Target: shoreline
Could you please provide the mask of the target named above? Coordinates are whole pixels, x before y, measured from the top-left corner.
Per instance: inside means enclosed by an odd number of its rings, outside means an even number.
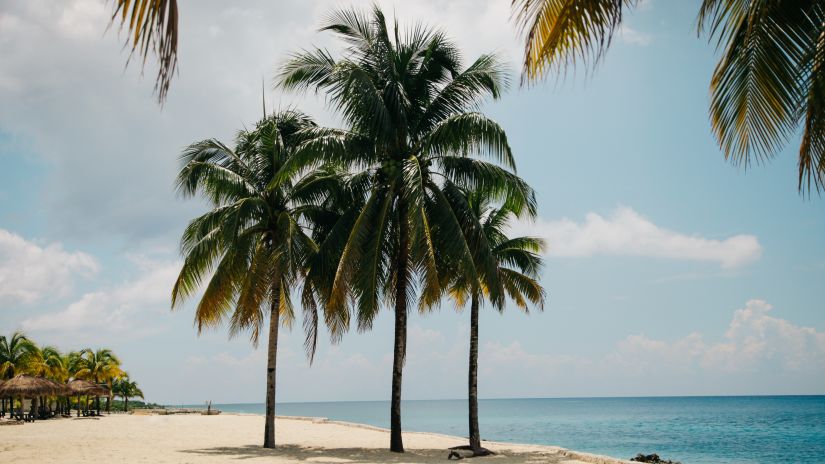
[[[486,440],[482,440],[482,444],[486,447],[501,448],[506,449],[510,446],[522,448],[534,448],[549,451],[555,453],[581,461],[594,464],[635,464],[630,461],[610,456],[601,455],[577,451],[557,446],[549,445],[543,445],[524,443],[501,442]],[[366,424],[344,421],[333,420],[323,417],[299,416],[280,416],[276,415],[276,420],[281,419],[307,421],[315,423],[326,423],[335,424],[347,427],[368,429],[382,432],[389,433],[389,429]],[[466,441],[467,437],[462,437],[432,432],[412,431],[407,431],[404,435],[414,434],[416,435],[436,437],[446,439]]]
[[[624,464],[631,463],[631,461],[615,457],[567,449],[559,446],[538,444],[511,442],[501,442],[489,440],[482,440],[483,445],[501,448],[512,446],[523,448],[533,448],[555,452],[584,462],[596,464]],[[276,415],[276,420],[286,420],[305,421],[318,424],[322,423],[340,425],[346,427],[378,431],[384,433],[390,433],[389,429],[368,424],[330,419],[326,417],[304,416]],[[466,437],[444,434],[435,432],[415,431],[403,431],[404,435],[411,434],[436,437],[446,439],[467,441]],[[222,412],[219,415],[232,416],[244,416],[263,417],[262,413]],[[198,415],[199,412],[176,412],[169,415],[186,414]],[[206,409],[188,408],[178,408],[193,411],[206,411]],[[167,408],[174,411],[176,408]]]
[[[0,427],[0,451],[6,460],[17,463],[48,463],[85,462],[102,459],[110,463],[173,463],[182,462],[199,463],[228,462],[231,458],[272,463],[310,462],[317,463],[409,463],[447,462],[448,448],[466,444],[466,438],[429,432],[404,432],[406,453],[398,454],[387,451],[389,430],[366,424],[331,420],[323,417],[293,416],[276,416],[276,448],[272,450],[261,448],[259,441],[263,433],[263,416],[255,414],[227,413],[209,416],[189,412],[185,414],[157,415],[116,414],[99,418],[54,419],[10,427]],[[518,464],[541,462],[565,464],[629,464],[626,460],[552,446],[485,441],[484,446],[496,452],[495,456],[475,459],[492,461],[498,464]],[[95,445],[89,447],[88,440],[93,437]]]

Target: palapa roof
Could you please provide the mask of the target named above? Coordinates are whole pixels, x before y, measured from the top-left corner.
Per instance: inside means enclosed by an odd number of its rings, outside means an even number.
[[[60,395],[69,395],[71,394],[71,390],[67,384],[62,383],[49,379],[45,379],[53,384],[59,389],[59,393],[55,393],[55,394]]]
[[[0,396],[5,397],[34,397],[48,395],[59,395],[65,392],[64,387],[60,384],[44,378],[21,374],[5,382],[0,385]]]
[[[99,385],[89,381],[81,379],[76,379],[68,382],[68,387],[72,394],[77,395],[84,395],[107,396],[109,393],[109,389],[103,385]]]

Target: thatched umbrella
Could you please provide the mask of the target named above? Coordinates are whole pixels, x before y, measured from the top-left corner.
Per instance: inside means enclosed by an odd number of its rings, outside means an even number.
[[[105,386],[81,379],[75,379],[68,383],[68,387],[73,395],[78,396],[82,395],[91,396],[109,396],[109,389]],[[80,413],[79,404],[78,400],[78,417]]]
[[[21,374],[3,383],[0,387],[0,396],[6,396],[10,397],[15,396],[26,398],[35,398],[40,396],[55,395],[59,395],[65,391],[61,385],[44,378]]]
[[[36,398],[43,396],[58,395],[66,391],[61,385],[44,378],[21,374],[3,383],[0,387],[0,397],[5,397]],[[33,401],[32,410],[35,406]]]
[[[81,379],[76,379],[68,382],[68,387],[73,394],[104,396],[109,394],[109,389],[105,386]]]

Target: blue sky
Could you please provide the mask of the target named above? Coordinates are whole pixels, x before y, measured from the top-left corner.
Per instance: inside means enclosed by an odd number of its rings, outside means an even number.
[[[524,88],[518,86],[519,43],[508,13],[508,0],[380,2],[404,23],[421,20],[445,28],[466,51],[467,58],[496,49],[512,64],[514,86],[502,99],[483,108],[506,128],[522,174],[538,192],[539,220],[516,228],[549,239],[543,283],[549,294],[545,311],[524,316],[511,307],[503,316],[486,310],[481,318],[481,393],[484,397],[720,394],[822,393],[825,379],[825,241],[825,201],[820,197],[803,198],[796,189],[796,137],[773,161],[744,170],[725,162],[712,137],[707,116],[708,82],[716,59],[713,47],[695,35],[696,2],[647,1],[630,16],[599,68]],[[203,203],[176,198],[172,186],[178,154],[186,144],[211,136],[230,142],[233,132],[259,117],[261,81],[268,83],[287,52],[312,45],[338,46],[327,37],[314,32],[324,13],[339,2],[249,2],[235,6],[212,0],[182,7],[181,71],[162,110],[151,99],[153,69],[123,68],[125,57],[115,30],[104,34],[108,10],[100,0],[14,1],[0,5],[0,162],[0,333],[23,329],[38,342],[66,349],[105,345],[115,350],[151,400],[162,402],[260,402],[264,391],[264,354],[243,338],[228,341],[224,330],[196,336],[190,307],[169,312],[169,291],[178,266],[177,240],[187,220],[204,209]],[[386,399],[389,393],[392,320],[387,310],[368,334],[349,333],[337,347],[324,343],[312,368],[303,357],[299,326],[283,339],[279,360],[279,401]],[[411,318],[405,398],[462,398],[468,317],[447,303],[436,313]],[[326,125],[338,123],[319,97],[286,95],[268,89],[270,107],[300,106]]]

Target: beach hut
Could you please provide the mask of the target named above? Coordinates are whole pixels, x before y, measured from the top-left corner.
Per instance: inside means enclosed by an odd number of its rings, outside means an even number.
[[[72,395],[77,396],[78,398],[78,407],[77,414],[79,418],[81,413],[80,408],[80,402],[79,397],[84,396],[88,397],[93,396],[97,397],[109,395],[110,391],[108,387],[85,380],[81,379],[75,379],[68,383],[68,387]],[[100,415],[100,411],[98,410],[96,415]]]
[[[17,397],[22,399],[29,398],[33,400],[31,409],[27,416],[25,412],[21,410],[21,416],[29,417],[33,419],[36,408],[36,400],[40,397],[52,395],[60,395],[66,391],[61,385],[44,378],[22,374],[16,376],[0,385],[0,397],[6,397],[13,398]]]

